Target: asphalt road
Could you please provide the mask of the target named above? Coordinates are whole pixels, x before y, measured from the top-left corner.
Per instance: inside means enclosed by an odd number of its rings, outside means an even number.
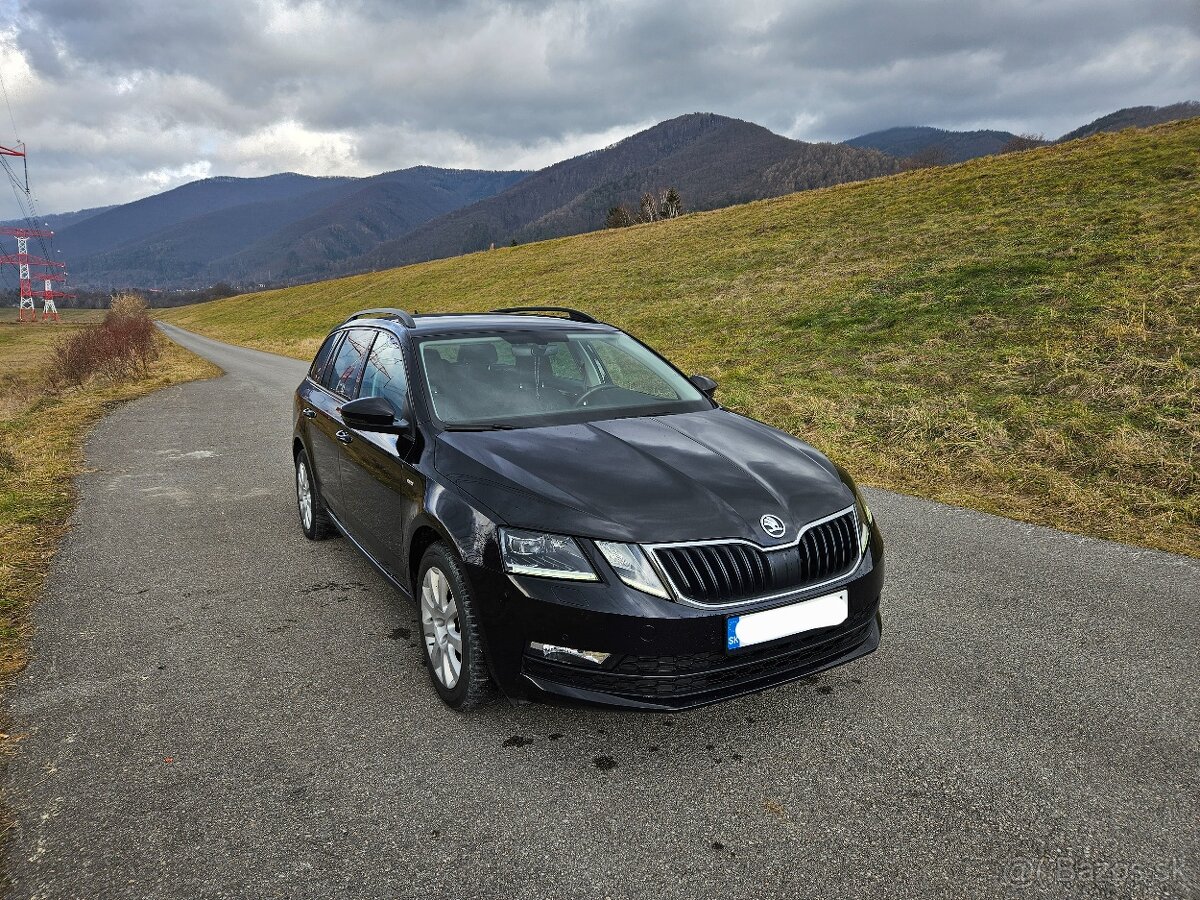
[[[33,658],[6,697],[15,729],[26,734],[7,769],[5,797],[14,818],[4,853],[12,897],[531,898],[1197,896],[1199,562],[1066,534],[890,493],[869,492],[890,553],[883,646],[876,654],[815,679],[683,715],[643,714],[497,703],[466,717],[444,709],[429,686],[415,639],[415,611],[343,540],[307,544],[296,522],[288,447],[290,394],[305,368],[297,362],[170,331],[171,336],[223,367],[226,377],[168,389],[115,411],[91,436],[75,526],[53,564],[47,595],[35,608]]]

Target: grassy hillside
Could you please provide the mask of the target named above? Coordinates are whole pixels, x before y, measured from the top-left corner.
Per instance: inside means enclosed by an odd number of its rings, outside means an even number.
[[[175,310],[167,318],[207,335],[301,357],[310,356],[326,329],[357,308],[394,304],[423,311],[483,309],[522,302],[576,305],[644,337],[687,370],[714,375],[722,402],[800,435],[848,465],[865,482],[1084,533],[1200,556],[1200,181],[1200,121],[1096,136],[1074,143],[779,198],[659,223],[511,248]]]

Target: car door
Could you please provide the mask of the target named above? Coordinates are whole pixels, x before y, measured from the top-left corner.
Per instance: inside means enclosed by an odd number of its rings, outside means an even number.
[[[352,437],[341,456],[341,482],[345,511],[356,539],[377,562],[402,583],[407,561],[407,533],[423,497],[424,481],[414,465],[420,441],[409,436],[352,430]],[[401,342],[389,332],[380,331],[369,353],[358,392],[358,397],[379,396],[387,398],[401,415],[406,409],[411,420],[406,361]]]
[[[332,359],[321,375],[318,387],[310,392],[304,414],[310,423],[312,462],[324,502],[340,523],[346,524],[341,486],[341,458],[351,437],[341,418],[341,406],[355,395],[374,332],[366,327],[347,330],[333,352]]]

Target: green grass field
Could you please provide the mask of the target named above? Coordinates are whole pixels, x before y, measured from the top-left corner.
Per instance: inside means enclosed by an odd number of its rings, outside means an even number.
[[[721,402],[799,435],[846,464],[864,482],[1068,530],[1200,556],[1200,374],[1200,122],[1195,120],[785,197],[659,223],[533,244],[172,310],[163,317],[211,337],[307,358],[328,328],[357,308],[395,305],[424,312],[542,303],[580,307],[643,338],[687,370],[717,377]]]

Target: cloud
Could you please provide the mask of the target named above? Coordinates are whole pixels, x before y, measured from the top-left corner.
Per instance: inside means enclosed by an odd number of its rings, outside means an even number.
[[[1003,128],[1057,135],[1118,107],[1193,99],[1200,80],[1200,7],[1192,0],[918,0],[901,4],[878,0],[514,0],[418,0],[412,3],[378,0],[115,0],[0,0],[0,66],[20,134],[15,135],[0,109],[0,144],[19,136],[29,144],[31,173],[43,213],[121,202],[207,174],[256,175],[279,171],[359,175],[420,164],[491,168],[533,168],[610,143],[656,121],[691,111],[711,111],[751,120],[798,139],[833,140],[899,124]],[[15,215],[15,202],[0,200],[0,217]]]

